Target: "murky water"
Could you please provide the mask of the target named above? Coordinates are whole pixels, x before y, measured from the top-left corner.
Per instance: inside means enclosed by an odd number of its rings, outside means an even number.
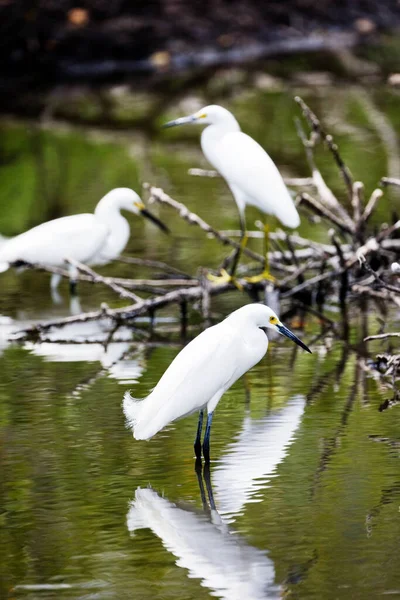
[[[9,344],[6,337],[19,325],[34,319],[65,315],[79,307],[70,307],[64,283],[62,304],[54,304],[49,295],[47,274],[10,272],[0,276],[0,598],[144,599],[201,599],[211,597],[247,600],[284,597],[304,599],[368,599],[400,595],[400,527],[399,410],[377,411],[388,392],[364,373],[359,356],[366,350],[358,344],[365,333],[360,315],[353,318],[350,350],[334,340],[329,350],[317,342],[311,357],[284,340],[274,341],[262,362],[227,392],[216,410],[212,435],[212,462],[209,471],[196,473],[193,456],[196,415],[173,424],[149,442],[135,442],[124,422],[121,406],[123,392],[130,388],[138,398],[147,394],[180,348],[176,309],[160,311],[156,329],[163,337],[155,343],[133,342],[130,329],[118,331],[119,342],[101,346],[108,322],[66,328],[61,334],[67,343]],[[189,145],[182,132],[150,142],[137,134],[89,133],[65,130],[53,133],[34,130],[30,125],[4,124],[2,128],[1,201],[1,232],[10,235],[53,215],[91,210],[102,194],[115,185],[137,186],[146,179],[161,185],[219,228],[237,227],[236,209],[222,181],[195,179],[186,174],[187,167],[204,165],[196,144]],[[332,90],[314,99],[340,139],[352,170],[367,183],[369,193],[381,175],[389,174],[381,130],[374,128],[357,103],[366,90]],[[292,126],[294,113],[293,90],[276,94],[254,94],[232,102],[249,131],[266,146],[288,176],[303,176],[309,174]],[[126,254],[164,260],[191,273],[199,264],[216,265],[226,251],[165,210],[159,212],[174,233],[168,239],[151,226],[131,217],[132,237]],[[81,285],[80,299],[83,309],[97,308],[101,300],[117,305],[110,290]],[[216,319],[248,299],[237,294],[213,300],[212,307]],[[392,113],[390,96],[370,96],[396,132],[399,125]],[[102,268],[101,272],[130,276],[133,266],[118,264]],[[319,330],[320,324],[311,317],[301,335],[307,343]],[[372,333],[377,329],[376,306],[371,306],[366,325]],[[332,164],[321,154],[328,178],[340,189]],[[388,202],[381,207],[381,219],[390,214]],[[261,106],[275,118],[262,118]],[[149,275],[149,270],[135,267],[135,273]],[[303,218],[304,233],[313,227]],[[249,211],[250,223],[258,213]]]

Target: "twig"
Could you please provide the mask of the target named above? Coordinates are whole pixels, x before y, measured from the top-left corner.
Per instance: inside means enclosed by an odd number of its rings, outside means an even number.
[[[305,187],[314,185],[313,179],[309,177],[295,178],[283,177],[285,184],[289,186],[298,187]],[[208,178],[222,178],[216,170],[209,170],[198,168],[191,168],[187,171],[189,175],[194,176]]]
[[[363,204],[364,197],[364,186],[362,182],[356,181],[352,187],[352,196],[353,216],[353,220],[356,224],[360,221],[361,215],[361,208]]]
[[[353,284],[351,287],[352,292],[360,296],[362,295],[366,295],[374,299],[384,301],[391,301],[399,307],[400,305],[400,299],[396,298],[393,294],[389,294],[387,290],[378,291],[370,288],[370,287],[359,284]]]
[[[198,285],[198,279],[194,278],[190,279],[130,279],[105,276],[103,278],[105,282],[115,284],[125,288],[138,289],[149,287],[150,288],[163,286],[164,287],[190,287]],[[22,266],[20,262],[12,265],[14,266],[46,272],[58,274],[65,278],[69,279],[70,275],[67,269],[44,264],[24,262]],[[78,281],[81,281],[91,283],[96,283],[92,276],[85,274],[77,273],[76,277]]]
[[[241,249],[241,245],[215,229],[196,214],[192,212],[183,204],[178,202],[172,198],[161,189],[146,183],[142,186],[148,190],[150,195],[149,202],[153,202],[156,201],[162,204],[166,204],[175,209],[184,220],[191,224],[195,224],[208,234],[217,239],[225,245],[229,245],[237,249]],[[248,249],[249,248],[244,248],[243,253],[255,260],[263,264],[264,264],[264,260],[263,256]]]
[[[372,335],[367,337],[362,341],[367,342],[373,340],[385,339],[392,338],[400,338],[400,332],[390,332],[392,333],[387,333]]]
[[[188,174],[192,176],[202,177],[207,178],[221,178],[220,174],[215,170],[207,169],[209,170],[198,168],[192,168],[188,169]]]
[[[366,271],[369,272],[380,285],[382,287],[386,289],[395,293],[400,294],[400,288],[396,286],[389,284],[388,284],[382,279],[378,273],[376,273],[366,261],[363,261],[363,265]]]
[[[191,278],[191,276],[181,270],[171,266],[164,262],[147,259],[138,258],[134,257],[121,256],[114,261],[118,262],[122,262],[128,264],[132,264],[152,268],[159,269],[168,273],[176,275],[182,278]]]
[[[339,168],[348,191],[349,197],[350,199],[352,196],[352,190],[353,182],[351,174],[340,155],[338,147],[334,142],[332,135],[326,133],[323,129],[319,120],[300,96],[296,96],[295,100],[301,108],[304,116],[312,127],[313,131],[319,135],[326,143],[334,158]]]
[[[85,322],[95,320],[105,316],[118,321],[129,320],[164,307],[168,305],[186,300],[192,302],[202,297],[203,293],[203,289],[200,285],[186,289],[178,289],[162,295],[139,301],[132,305],[125,307],[115,309],[111,309],[104,307],[100,310],[74,315],[60,319],[50,320],[46,322],[34,324],[18,331],[13,334],[13,339],[19,339],[36,335],[53,327],[62,327],[72,323]],[[210,295],[217,295],[230,289],[235,290],[233,283],[212,285],[209,291]],[[247,283],[243,280],[243,287],[248,287]]]
[[[325,207],[318,201],[305,192],[300,195],[300,201],[304,203],[313,209],[318,215],[323,217],[329,220],[343,231],[352,235],[354,235],[355,229],[353,223],[347,223],[338,217]]]
[[[383,177],[381,180],[381,184],[384,186],[392,185],[395,186],[400,187],[400,179],[388,177]]]
[[[314,159],[313,148],[314,145],[308,140],[303,128],[299,119],[295,118],[295,123],[298,135],[303,145],[312,175],[312,180],[323,203],[328,207],[336,211],[340,214],[341,219],[352,229],[354,228],[354,224],[350,216],[347,212],[341,205],[331,190],[327,185],[321,173],[317,167]]]
[[[312,286],[325,280],[341,274],[343,271],[342,269],[333,273],[330,271],[313,277],[294,287],[287,291],[282,293],[281,297],[286,298],[290,297]]]
[[[115,292],[122,298],[129,299],[139,303],[142,300],[139,296],[125,289],[119,285],[103,277],[87,266],[74,259],[70,258],[66,258],[66,262],[76,267],[80,271],[86,274],[91,277],[94,283],[101,283],[111,289]]]
[[[360,218],[361,222],[366,223],[369,219],[372,213],[375,208],[376,204],[380,198],[382,198],[383,194],[382,190],[378,188],[373,191],[373,192],[365,208],[363,213]]]

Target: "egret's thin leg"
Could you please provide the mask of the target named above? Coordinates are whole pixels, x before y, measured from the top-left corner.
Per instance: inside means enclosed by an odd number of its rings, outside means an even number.
[[[209,273],[208,277],[212,282],[225,283],[233,282],[239,290],[243,289],[239,283],[235,281],[234,277],[236,270],[242,251],[247,245],[248,238],[244,213],[239,211],[241,234],[239,247],[222,263],[225,265],[232,263],[229,274],[226,270],[225,267],[221,268],[219,276],[215,276]]]
[[[203,421],[204,411],[200,409],[199,416],[198,425],[197,429],[197,433],[194,445],[195,455],[196,455],[196,459],[201,461],[201,437]]]
[[[240,243],[240,247],[236,251],[234,255],[233,260],[232,266],[230,272],[230,276],[233,278],[235,274],[236,270],[242,251],[247,245],[248,237],[246,229],[246,225],[244,213],[241,211],[239,211],[240,224],[241,232]]]
[[[213,415],[212,411],[211,413],[208,414],[207,419],[206,431],[205,433],[203,445],[203,455],[206,462],[207,463],[211,462],[210,461],[210,433]]]
[[[209,501],[209,503],[211,510],[216,510],[215,502],[214,502],[212,486],[211,484],[210,471],[209,463],[206,463],[204,466],[203,474],[206,485],[207,492]]]
[[[268,224],[264,224],[264,257],[265,255],[264,263],[264,268],[263,272],[258,275],[243,278],[247,281],[251,283],[257,283],[264,280],[268,280],[274,282],[276,281],[275,277],[269,273],[269,237],[270,229]]]

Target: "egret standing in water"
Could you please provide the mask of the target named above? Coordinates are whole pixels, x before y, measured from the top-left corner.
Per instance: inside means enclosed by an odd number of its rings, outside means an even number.
[[[129,223],[119,212],[123,210],[146,217],[152,221],[164,231],[168,231],[166,226],[146,209],[137,193],[128,188],[116,188],[107,193],[99,202],[96,207],[94,213],[86,213],[63,217],[46,222],[31,229],[11,239],[2,245],[0,249],[0,272],[7,270],[12,264],[35,263],[51,266],[61,267],[65,266],[65,258],[71,258],[89,265],[103,265],[117,258],[124,249],[129,239],[130,233]],[[51,290],[55,291],[62,276],[53,273],[51,280]],[[69,266],[71,292],[75,287],[76,270]]]
[[[291,196],[275,164],[266,152],[253,138],[242,132],[236,119],[229,111],[219,105],[209,105],[194,114],[165,123],[164,128],[186,124],[203,124],[208,126],[201,133],[201,146],[204,154],[207,159],[226,181],[236,201],[239,213],[242,235],[241,247],[245,247],[246,239],[245,208],[247,204],[254,206],[263,212],[275,216],[285,227],[294,228],[300,226],[300,218]],[[235,255],[230,277],[223,276],[229,280],[233,277],[240,255],[240,249]],[[268,277],[267,268],[263,275]]]
[[[207,407],[207,422],[203,445],[203,454],[207,463],[210,459],[210,435],[213,413],[223,394],[245,373],[262,359],[268,348],[267,328],[279,332],[309,352],[309,348],[282,324],[273,310],[263,304],[251,304],[236,310],[222,322],[205,330],[181,350],[166,371],[152,392],[143,400],[133,399],[128,391],[124,395],[123,408],[128,424],[133,430],[134,437],[138,440],[147,440],[173,421],[199,411],[199,421],[194,448],[197,459],[201,459],[201,436],[204,411]]]

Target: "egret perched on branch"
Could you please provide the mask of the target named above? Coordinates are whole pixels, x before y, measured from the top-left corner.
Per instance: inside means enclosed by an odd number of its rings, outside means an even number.
[[[253,139],[241,131],[240,127],[234,116],[226,109],[217,105],[211,105],[203,108],[193,115],[180,118],[166,123],[163,127],[169,127],[186,124],[203,124],[208,126],[201,133],[201,146],[204,154],[207,159],[226,181],[234,197],[238,207],[242,234],[241,246],[245,247],[246,242],[245,206],[252,205],[259,209],[264,213],[275,216],[285,227],[296,228],[300,223],[300,218],[291,196],[277,168],[272,160],[262,147]],[[233,277],[240,255],[240,249],[235,255],[229,279]],[[268,277],[267,268],[263,276]]]
[[[49,266],[64,267],[66,258],[70,258],[89,265],[103,265],[117,258],[124,249],[129,239],[130,233],[129,223],[119,212],[123,210],[146,217],[152,221],[164,231],[168,231],[167,227],[156,217],[147,210],[136,192],[128,188],[116,188],[107,193],[99,202],[96,207],[94,213],[86,213],[63,217],[46,222],[31,229],[11,239],[2,245],[0,249],[0,272],[4,271],[14,264],[18,266],[27,263],[41,264]],[[62,276],[53,273],[51,280],[51,290],[55,291]],[[76,269],[69,266],[71,292],[75,286]]]
[[[209,462],[210,433],[213,413],[222,396],[232,385],[239,378],[262,359],[268,348],[267,328],[284,335],[309,352],[309,348],[282,324],[273,310],[263,304],[251,304],[236,310],[222,322],[205,330],[181,350],[166,371],[152,392],[143,401],[132,398],[129,392],[125,393],[123,407],[128,425],[133,428],[134,437],[138,440],[146,440],[152,437],[169,423],[200,410],[196,440],[194,446],[197,459],[201,459],[201,437],[204,409],[207,408],[208,415],[203,447],[204,459]]]

